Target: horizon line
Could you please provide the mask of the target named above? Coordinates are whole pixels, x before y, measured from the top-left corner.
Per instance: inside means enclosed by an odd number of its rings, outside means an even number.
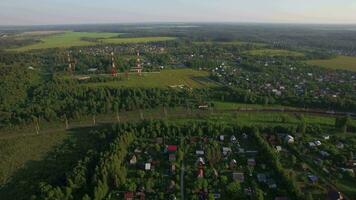
[[[44,24],[16,24],[12,25],[0,24],[0,27],[29,27],[50,26],[76,26],[81,25],[79,26],[86,25],[132,25],[153,24],[268,24],[289,25],[330,25],[334,26],[337,25],[352,26],[356,26],[356,22],[352,22],[350,23],[346,22],[338,23],[333,22],[329,23],[325,22],[266,22],[260,21],[262,22],[256,21],[257,22],[251,21],[252,22],[244,21],[174,21],[170,22],[166,21],[143,21],[141,22],[104,22],[82,23],[67,23],[69,24],[64,23]]]

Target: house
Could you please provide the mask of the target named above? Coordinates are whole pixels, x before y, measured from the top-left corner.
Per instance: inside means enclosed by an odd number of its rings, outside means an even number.
[[[316,147],[316,144],[313,142],[309,142],[308,144],[310,148],[312,148]]]
[[[242,154],[246,152],[245,151],[244,148],[239,148],[238,151],[238,153]]]
[[[224,135],[220,135],[219,138],[220,141],[224,141]]]
[[[320,146],[322,143],[318,140],[314,142],[316,146]]]
[[[214,193],[213,196],[214,199],[220,199],[221,198],[221,194],[219,193]]]
[[[285,139],[284,139],[286,143],[290,144],[294,143],[294,137],[293,137],[290,135],[286,135]]]
[[[226,156],[232,152],[232,149],[228,147],[223,147],[222,150],[223,155]]]
[[[246,133],[243,133],[242,136],[244,139],[247,139],[248,137]]]
[[[156,140],[157,145],[158,144],[162,144],[163,142],[163,138],[161,137],[157,137]]]
[[[171,168],[170,169],[171,173],[175,173],[176,169],[176,165],[175,164],[171,164]]]
[[[169,161],[172,162],[176,161],[176,154],[169,154]]]
[[[137,159],[136,155],[133,155],[129,162],[131,165],[135,165],[137,163]]]
[[[329,140],[330,138],[330,136],[328,134],[327,136],[323,136],[324,141],[325,140]]]
[[[202,150],[196,150],[196,155],[199,156],[203,156],[205,152]]]
[[[231,175],[233,176],[233,180],[241,182],[244,182],[244,173],[236,172],[235,172]]]
[[[270,189],[274,189],[277,188],[276,182],[272,179],[268,179],[267,182],[267,184]]]
[[[324,151],[321,151],[319,152],[321,156],[326,157],[328,157],[330,154],[328,152]]]
[[[342,200],[344,199],[340,192],[339,192],[335,190],[331,189],[328,191],[327,200]]]
[[[197,161],[198,164],[201,165],[205,165],[205,162],[203,158],[201,157],[199,157]]]
[[[230,168],[235,168],[237,165],[237,161],[234,159],[233,158],[230,162]]]
[[[134,198],[134,193],[132,192],[125,192],[124,195],[124,200],[133,200]]]
[[[251,158],[247,160],[247,162],[248,166],[253,167],[256,165],[256,162],[254,158]]]
[[[147,171],[151,170],[151,163],[145,163],[145,170]]]
[[[165,152],[173,153],[171,152],[176,152],[177,150],[177,146],[175,145],[167,145],[165,150],[167,151]]]
[[[203,168],[199,168],[198,171],[198,178],[203,178],[204,176],[204,172]]]
[[[344,144],[342,142],[338,142],[336,145],[337,148],[342,149],[344,148]]]
[[[142,153],[142,150],[137,148],[134,150],[134,153],[138,154]]]
[[[236,142],[237,140],[237,139],[233,134],[230,138],[231,143],[232,142]]]
[[[313,184],[317,183],[318,179],[318,177],[314,175],[308,175],[308,180]]]
[[[261,173],[259,173],[258,175],[257,173],[257,178],[258,182],[262,183],[266,183],[267,182],[267,178],[265,174]]]
[[[277,152],[281,152],[282,151],[282,147],[280,146],[276,146],[276,150]]]

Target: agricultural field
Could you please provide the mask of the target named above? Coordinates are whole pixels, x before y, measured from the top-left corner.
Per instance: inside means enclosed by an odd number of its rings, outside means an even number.
[[[224,42],[214,41],[206,41],[202,42],[193,42],[193,44],[200,45],[226,45],[243,46],[250,46],[258,48],[261,48],[266,46],[268,45],[264,43],[252,42],[235,41]]]
[[[136,38],[110,38],[100,39],[99,41],[104,43],[111,44],[122,44],[139,43],[145,43],[154,42],[158,42],[174,40],[177,38],[171,37],[138,37]]]
[[[209,73],[205,71],[201,71],[190,69],[178,69],[174,70],[163,70],[159,72],[152,72],[144,73],[140,76],[136,74],[129,74],[128,79],[123,78],[123,80],[117,81],[97,83],[88,83],[84,85],[91,87],[128,87],[133,88],[137,87],[142,88],[160,88],[167,87],[178,88],[185,87],[194,88],[211,87],[216,86],[216,83],[209,79],[208,78]],[[125,76],[122,73],[121,76]]]
[[[259,49],[255,50],[251,50],[246,52],[248,54],[252,56],[276,56],[276,57],[280,56],[295,57],[302,57],[305,55],[302,53],[293,51],[278,49]]]
[[[343,70],[356,71],[356,57],[346,56],[338,56],[336,57],[331,59],[321,60],[311,60],[307,61],[308,64],[322,67],[326,68]]]
[[[176,38],[164,37],[149,37],[127,38],[117,38],[121,34],[119,33],[92,32],[74,32],[68,31],[66,32],[56,32],[49,34],[45,32],[43,33],[26,33],[21,37],[27,37],[31,36],[40,38],[41,42],[21,47],[10,49],[12,51],[21,51],[19,52],[25,51],[45,49],[54,48],[67,48],[81,46],[92,46],[103,43],[110,44],[121,44],[138,43],[157,42],[171,40]],[[93,39],[93,41],[83,40],[83,38]]]

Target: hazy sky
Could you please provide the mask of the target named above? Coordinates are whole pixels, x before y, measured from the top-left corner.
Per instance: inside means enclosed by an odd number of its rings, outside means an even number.
[[[153,22],[253,22],[320,23],[352,23],[356,24],[356,0],[0,0],[0,25],[21,25],[44,24],[61,24],[94,23]]]

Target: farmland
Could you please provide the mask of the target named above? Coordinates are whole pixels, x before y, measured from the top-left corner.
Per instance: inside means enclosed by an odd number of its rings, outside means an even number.
[[[208,79],[208,73],[204,71],[200,71],[189,69],[179,69],[175,70],[164,70],[160,72],[143,73],[142,76],[135,74],[130,74],[128,78],[129,79],[123,78],[123,80],[117,81],[98,83],[89,83],[85,86],[94,87],[123,87],[136,88],[134,87],[143,88],[154,88],[179,87],[184,86],[182,87],[198,88],[215,86],[216,83]],[[124,77],[123,73],[121,76]]]
[[[51,34],[47,35],[43,34],[27,33],[22,36],[26,37],[33,36],[37,37],[44,36],[39,38],[41,42],[21,47],[15,48],[9,50],[16,51],[25,51],[45,49],[54,48],[66,48],[84,46],[92,46],[103,43],[108,44],[123,44],[138,43],[157,42],[171,40],[176,39],[169,37],[148,37],[126,38],[117,38],[121,34],[119,33],[92,32],[72,32],[66,31],[68,32],[55,32],[55,34]],[[93,39],[92,41],[84,40],[82,39],[85,38]]]
[[[154,42],[158,42],[174,40],[177,38],[171,37],[138,37],[136,38],[110,38],[100,39],[100,43],[101,42],[109,44],[122,44],[139,43],[145,43]]]
[[[356,71],[356,57],[346,56],[338,56],[336,57],[331,59],[317,60],[313,60],[307,61],[308,64],[322,67],[326,68],[343,70]]]
[[[296,57],[300,57],[304,56],[304,54],[299,52],[291,51],[287,50],[275,49],[259,49],[255,50],[247,51],[246,53],[253,56],[285,56]]]

